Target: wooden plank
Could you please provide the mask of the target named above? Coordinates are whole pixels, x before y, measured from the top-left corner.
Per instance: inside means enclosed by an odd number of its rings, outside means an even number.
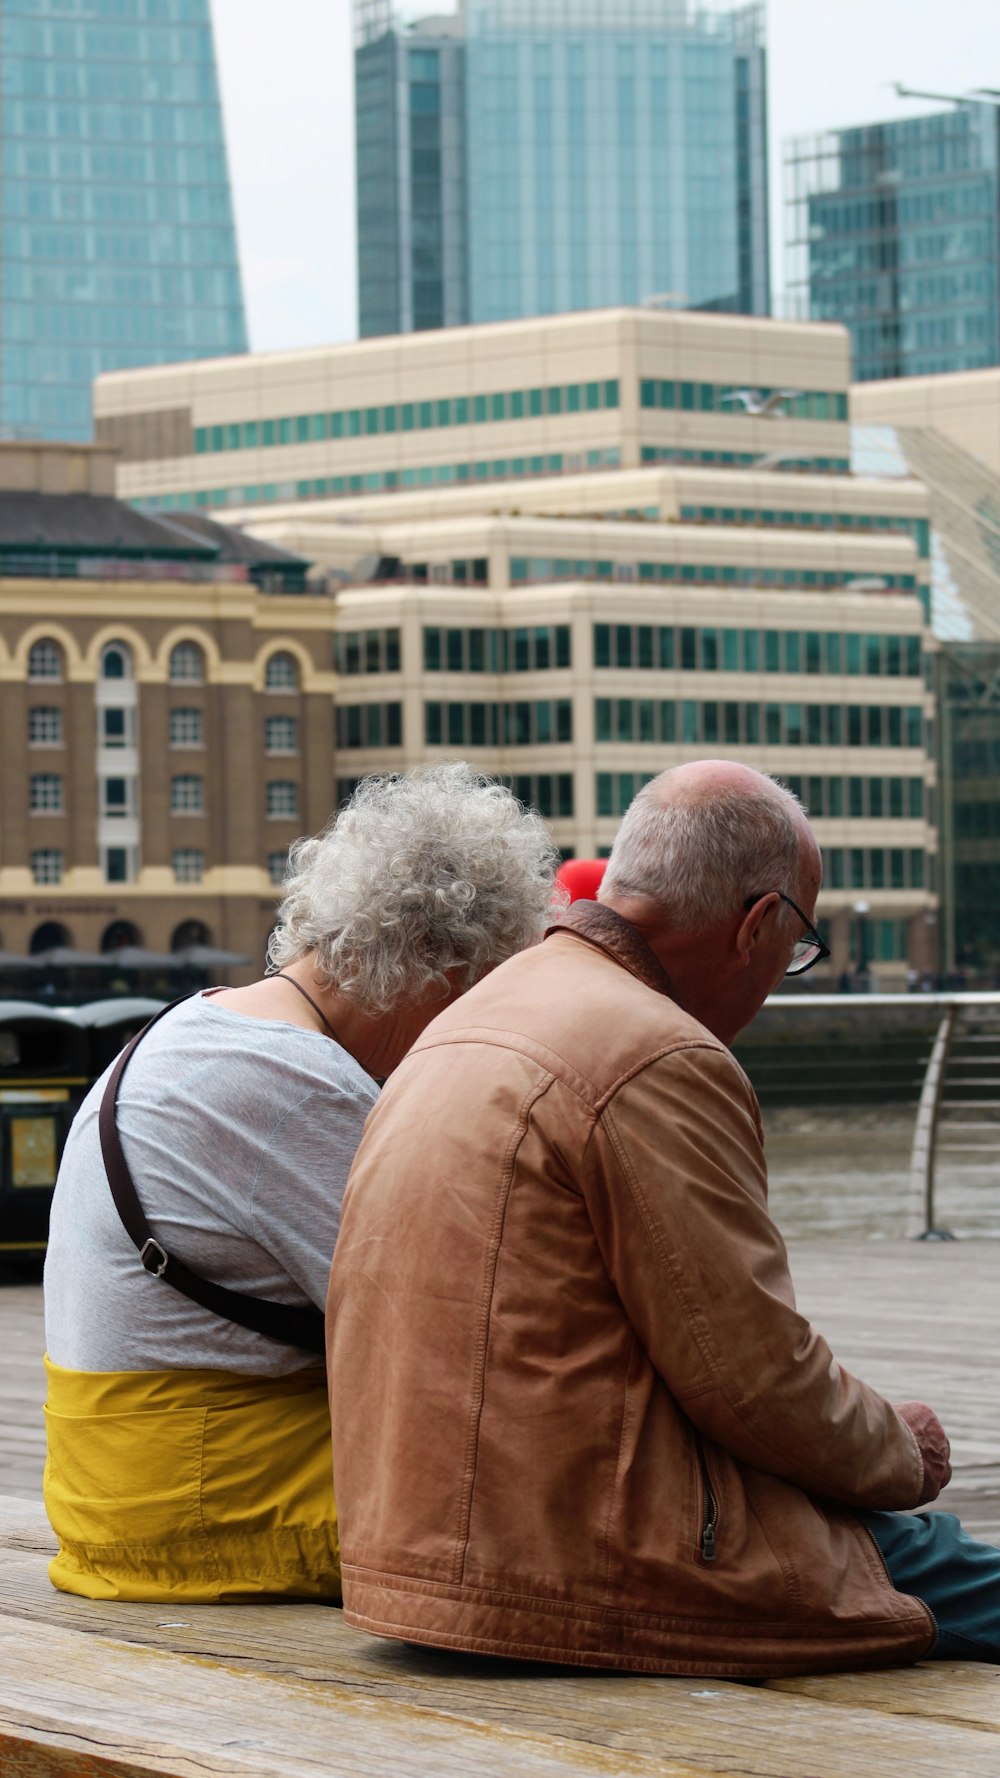
[[[919,1777],[947,1770],[996,1778],[1000,1724],[1000,1677],[996,1669],[931,1664],[914,1670],[744,1686],[724,1682],[620,1676],[462,1658],[375,1639],[351,1628],[336,1609],[309,1605],[176,1607],[104,1604],[52,1593],[45,1576],[45,1551],[13,1547],[18,1534],[27,1545],[41,1540],[36,1515],[17,1532],[17,1508],[8,1504],[0,1576],[0,1726],[16,1721],[66,1754],[98,1746],[140,1771],[212,1774],[258,1770],[235,1757],[256,1753],[267,1773],[322,1770],[353,1773],[338,1751],[347,1734],[358,1757],[372,1749],[354,1724],[358,1706],[363,1723],[377,1720],[379,1757],[366,1771],[390,1773],[464,1769],[442,1759],[427,1719],[453,1725],[455,1749],[472,1773],[483,1769],[479,1736],[495,1734],[492,1769],[508,1773],[658,1772],[684,1778],[722,1771],[747,1778],[867,1778],[878,1769],[904,1769]],[[314,1767],[325,1721],[311,1707],[315,1699],[338,1708],[336,1764]],[[141,1696],[141,1739],[121,1734],[121,1698]],[[258,1687],[254,1711],[228,1681],[251,1677]],[[149,1763],[154,1729],[167,1764]],[[411,1758],[415,1717],[424,1727]],[[141,1680],[129,1669],[129,1657],[140,1663]]]
[[[1000,1670],[991,1664],[927,1662],[912,1668],[882,1672],[836,1675],[768,1681],[768,1688],[852,1709],[871,1709],[883,1714],[933,1718],[939,1722],[974,1726],[1000,1734]]]
[[[80,1753],[120,1762],[127,1772],[193,1778],[305,1778],[319,1773],[358,1778],[381,1774],[529,1778],[588,1778],[592,1774],[701,1778],[726,1773],[731,1778],[867,1778],[882,1770],[904,1771],[916,1778],[959,1772],[966,1778],[997,1778],[996,1735],[973,1726],[841,1705],[725,1683],[525,1672],[504,1678],[462,1663],[437,1663],[428,1679],[428,1660],[417,1651],[389,1651],[383,1688],[372,1687],[381,1661],[377,1643],[367,1656],[368,1686],[345,1674],[340,1645],[331,1651],[322,1682],[268,1675],[90,1636],[0,1618],[0,1736],[50,1750],[39,1771],[66,1774]],[[402,1661],[412,1678],[391,1678]]]

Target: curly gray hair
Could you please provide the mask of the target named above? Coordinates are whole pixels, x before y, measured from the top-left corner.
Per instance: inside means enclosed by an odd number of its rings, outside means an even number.
[[[465,987],[540,936],[554,902],[553,877],[559,859],[540,816],[521,807],[510,791],[458,761],[411,772],[362,780],[348,803],[320,836],[302,839],[292,847],[276,924],[268,945],[268,965],[275,970],[310,951],[320,979],[374,1014],[421,1002],[445,983],[447,971]]]

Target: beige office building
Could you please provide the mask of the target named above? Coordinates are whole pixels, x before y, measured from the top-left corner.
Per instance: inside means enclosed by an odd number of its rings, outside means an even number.
[[[851,420],[860,425],[924,430],[935,432],[981,463],[996,476],[1000,475],[1000,366],[974,371],[900,378],[853,385],[850,395]]]
[[[333,636],[335,726],[331,773],[336,796],[364,775],[458,754],[502,776],[545,813],[564,852],[604,853],[635,790],[666,764],[713,754],[744,758],[788,780],[809,805],[828,863],[820,909],[835,951],[826,980],[865,957],[886,984],[934,964],[937,909],[932,707],[928,684],[928,519],[920,483],[848,475],[847,338],[841,329],[718,316],[616,311],[364,342],[351,346],[105,376],[95,390],[100,435],[122,452],[119,491],[167,515],[213,509],[312,562]]]
[[[664,461],[746,467],[765,456],[826,470],[846,467],[848,350],[843,329],[719,315],[614,310],[367,340],[353,344],[104,375],[95,384],[96,436],[122,453],[119,494],[171,510],[462,485]]]

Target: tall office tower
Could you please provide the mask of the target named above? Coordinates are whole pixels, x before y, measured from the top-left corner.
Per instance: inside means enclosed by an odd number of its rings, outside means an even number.
[[[394,19],[390,0],[358,0],[355,10],[358,257],[360,334],[364,337],[461,324],[469,319],[467,273],[465,131],[465,49],[461,16],[431,17],[404,31]]]
[[[969,370],[1000,363],[1000,112],[995,101],[957,101],[949,111],[796,139],[786,147],[787,280],[792,313],[802,318],[842,321],[851,332],[854,380],[863,381]]]
[[[103,370],[243,352],[247,342],[208,0],[86,0],[0,0],[0,436],[72,440],[90,437],[92,380]]]
[[[640,303],[656,297],[670,306],[766,314],[769,308],[766,167],[766,58],[761,5],[705,6],[683,0],[536,0],[469,0],[455,17],[426,19],[406,29],[393,19],[390,0],[357,0],[357,53],[360,303],[362,335]]]

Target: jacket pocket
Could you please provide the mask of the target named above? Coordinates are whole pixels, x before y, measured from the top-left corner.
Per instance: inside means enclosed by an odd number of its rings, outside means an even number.
[[[694,1432],[694,1441],[699,1473],[699,1485],[698,1496],[701,1508],[697,1549],[701,1561],[711,1563],[716,1560],[718,1552],[718,1537],[720,1526],[720,1503],[718,1487],[714,1482],[710,1471],[704,1442],[700,1434]]]

